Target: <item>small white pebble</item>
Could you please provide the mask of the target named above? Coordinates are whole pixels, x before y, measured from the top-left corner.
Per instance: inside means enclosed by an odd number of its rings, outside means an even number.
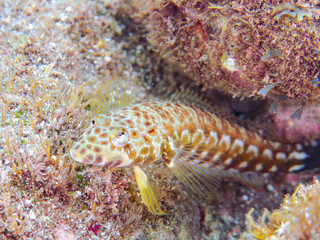
[[[272,192],[273,191],[275,190],[273,186],[272,186],[270,183],[267,187],[268,190]]]
[[[29,219],[31,220],[35,220],[36,218],[36,216],[34,212],[31,212],[29,215]]]
[[[32,205],[32,204],[31,200],[26,199],[25,198],[23,202],[25,207],[31,207]]]
[[[104,58],[104,59],[107,63],[111,62],[112,58],[110,56],[106,55]]]
[[[75,195],[75,198],[77,198],[81,196],[82,196],[82,195],[81,191],[77,191]]]
[[[249,200],[249,197],[247,195],[243,195],[242,198],[242,200],[247,201]]]
[[[236,65],[236,60],[234,58],[228,57],[230,58],[227,58],[223,64],[223,66],[227,69],[232,72],[238,71],[238,69]]]
[[[306,212],[305,215],[307,219],[311,217],[311,214],[308,212]]]
[[[74,9],[70,6],[66,7],[65,11],[68,12],[72,12],[73,10]]]

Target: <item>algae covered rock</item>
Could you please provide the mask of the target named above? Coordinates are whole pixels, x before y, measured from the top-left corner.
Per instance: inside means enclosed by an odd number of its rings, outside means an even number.
[[[253,95],[266,86],[273,86],[271,92],[304,102],[318,102],[320,90],[318,85],[320,68],[319,61],[320,41],[318,19],[320,9],[318,4],[307,1],[300,1],[296,4],[286,3],[279,1],[256,1],[252,2],[240,1],[216,1],[214,5],[209,1],[189,1],[185,0],[175,1],[146,1],[139,1],[141,7],[136,7],[138,14],[134,14],[138,20],[142,18],[148,29],[148,40],[159,52],[161,56],[169,62],[175,64],[183,71],[187,72],[197,84],[201,84],[204,89],[217,89],[223,92],[243,97]]]

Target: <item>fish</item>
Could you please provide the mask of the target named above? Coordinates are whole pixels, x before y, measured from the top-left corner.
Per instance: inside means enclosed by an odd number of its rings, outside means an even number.
[[[95,113],[95,117],[91,125],[70,148],[70,157],[76,161],[86,164],[102,165],[113,167],[133,167],[143,202],[152,214],[160,215],[167,214],[161,209],[153,188],[142,167],[150,164],[161,159],[178,179],[196,193],[201,195],[213,192],[218,188],[223,178],[229,178],[255,185],[256,179],[242,173],[262,173],[295,172],[319,167],[320,150],[316,141],[292,144],[273,141],[234,123],[220,117],[209,110],[205,103],[194,94],[189,91],[183,91],[166,101],[150,101],[134,104],[134,100],[139,93],[139,84],[136,79],[127,84],[122,84],[120,79],[113,79],[101,86],[90,104]]]

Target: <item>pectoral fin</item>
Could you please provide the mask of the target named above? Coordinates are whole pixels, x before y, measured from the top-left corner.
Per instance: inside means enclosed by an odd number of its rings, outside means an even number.
[[[206,161],[206,156],[201,154],[194,151],[195,148],[200,149],[206,149],[206,146],[202,146],[201,142],[202,136],[200,138],[196,135],[191,135],[179,140],[174,140],[174,147],[175,155],[171,158],[172,154],[165,154],[162,156],[165,161],[167,165],[176,176],[182,182],[189,187],[193,191],[199,195],[203,195],[214,192],[220,184],[220,178],[217,169],[218,165],[216,166],[212,163]]]
[[[263,182],[262,177],[254,173],[246,173],[246,174],[236,171],[228,170],[224,170],[218,155],[223,151],[218,146],[216,150],[212,148],[212,144],[210,144],[212,136],[205,135],[201,133],[195,133],[182,136],[180,139],[174,140],[172,145],[168,142],[165,148],[167,150],[162,157],[167,165],[180,181],[186,185],[199,195],[209,194],[215,191],[220,184],[222,178],[235,180],[255,188],[256,189],[260,189]]]
[[[142,170],[140,167],[135,166],[134,169],[137,182],[144,204],[147,206],[150,212],[156,215],[166,215],[166,214],[160,207],[156,197],[152,186],[148,180],[147,176],[146,175]]]

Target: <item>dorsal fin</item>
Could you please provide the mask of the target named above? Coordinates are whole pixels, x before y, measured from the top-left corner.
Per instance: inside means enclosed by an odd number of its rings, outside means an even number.
[[[94,96],[95,97],[91,100],[91,104],[93,111],[97,114],[108,114],[116,110],[125,108],[131,104],[137,96],[141,82],[135,77],[128,77],[127,79],[123,79],[119,77],[115,77],[117,78],[112,78],[105,82],[100,88]]]
[[[189,106],[198,108],[203,109],[208,111],[212,111],[213,108],[212,107],[203,97],[201,97],[196,93],[189,89],[183,89],[181,90],[176,92],[171,95],[170,100],[171,103],[177,103],[187,105]]]

